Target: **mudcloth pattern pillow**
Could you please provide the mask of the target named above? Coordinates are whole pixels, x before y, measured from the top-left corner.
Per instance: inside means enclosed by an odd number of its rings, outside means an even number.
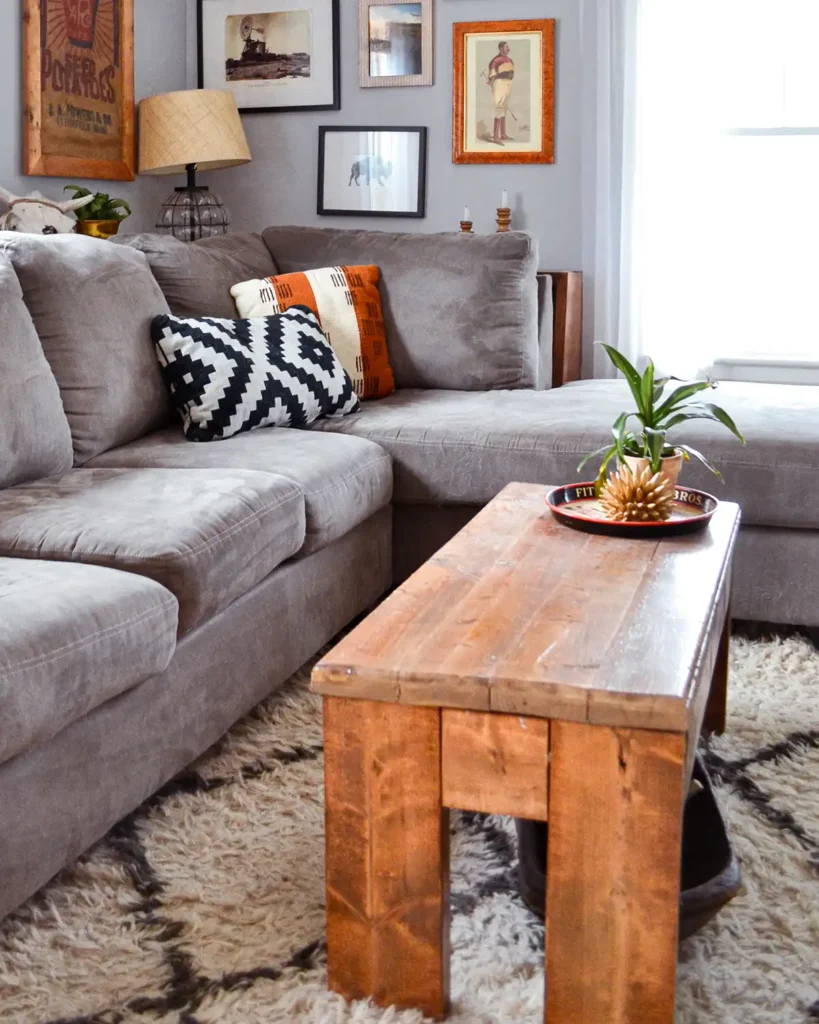
[[[304,306],[295,306],[280,315],[240,320],[157,316],[152,323],[152,334],[164,378],[174,403],[182,415],[186,437],[194,441],[218,440],[259,427],[272,426],[304,427],[321,416],[346,414],[358,410],[359,404],[350,379],[326,339],[314,313]]]
[[[298,304],[306,305],[316,313],[327,338],[353,382],[356,393],[361,399],[381,398],[393,393],[395,389],[394,378],[388,355],[383,315],[378,284],[380,272],[376,266],[342,266],[281,275],[243,282],[230,289],[241,317],[263,316],[278,313]]]

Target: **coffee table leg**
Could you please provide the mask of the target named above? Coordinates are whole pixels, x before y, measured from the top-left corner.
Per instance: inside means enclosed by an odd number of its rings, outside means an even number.
[[[448,813],[441,805],[441,730],[439,709],[326,697],[324,704],[328,972],[330,988],[349,999],[372,998],[378,1005],[420,1008],[427,1016],[443,1017],[449,1009],[449,850]]]
[[[552,722],[549,794],[549,828],[546,915],[546,1022],[559,1024],[673,1024],[677,945],[685,736],[560,722]]]
[[[704,732],[721,734],[725,731],[727,708],[727,694],[729,667],[731,625],[730,611],[726,618],[721,636],[702,728]]]

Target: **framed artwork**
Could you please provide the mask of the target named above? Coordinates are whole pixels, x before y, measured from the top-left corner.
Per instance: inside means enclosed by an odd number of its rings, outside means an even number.
[[[340,110],[340,41],[339,0],[198,0],[198,83],[200,88],[232,90],[241,113],[330,110]]]
[[[423,127],[351,127],[321,126],[319,132],[318,213],[326,215],[423,218],[426,214],[427,129]]]
[[[135,180],[134,33],[134,0],[23,0],[24,174],[34,175],[111,180]]]
[[[554,121],[555,23],[553,19],[526,21],[459,23],[454,24],[454,60],[453,159],[454,163],[554,163]]]
[[[362,87],[418,86],[432,85],[434,81],[433,56],[433,0],[419,0],[393,3],[382,0],[359,0],[359,80]]]

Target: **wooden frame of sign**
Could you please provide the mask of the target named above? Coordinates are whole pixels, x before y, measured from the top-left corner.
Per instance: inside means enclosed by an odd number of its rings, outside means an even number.
[[[23,0],[23,64],[24,104],[23,160],[24,174],[109,180],[134,180],[136,166],[134,84],[134,0],[64,0],[58,5],[52,0]]]

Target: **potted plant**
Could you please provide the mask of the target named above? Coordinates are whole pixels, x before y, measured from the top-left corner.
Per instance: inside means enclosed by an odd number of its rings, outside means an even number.
[[[604,490],[609,463],[616,458],[618,465],[627,467],[631,475],[648,480],[656,475],[667,480],[672,495],[683,463],[694,457],[721,480],[721,474],[698,449],[668,439],[669,432],[686,421],[701,419],[716,421],[724,425],[745,445],[745,440],[728,413],[719,406],[693,399],[702,392],[716,388],[716,383],[710,380],[682,383],[665,398],[666,387],[675,377],[655,378],[655,366],[650,359],[642,376],[624,355],[605,343],[603,347],[614,366],[623,373],[636,405],[636,411],[620,413],[612,428],[614,441],[587,455],[578,466],[578,473],[591,458],[602,456],[596,483],[598,495]],[[639,421],[639,429],[629,429],[628,424],[633,417]]]
[[[131,207],[124,199],[111,197],[104,193],[92,193],[89,189],[73,184],[64,187],[64,191],[72,191],[75,199],[93,195],[93,201],[76,211],[77,220],[76,231],[82,234],[105,239],[117,234],[121,222],[131,214]]]

